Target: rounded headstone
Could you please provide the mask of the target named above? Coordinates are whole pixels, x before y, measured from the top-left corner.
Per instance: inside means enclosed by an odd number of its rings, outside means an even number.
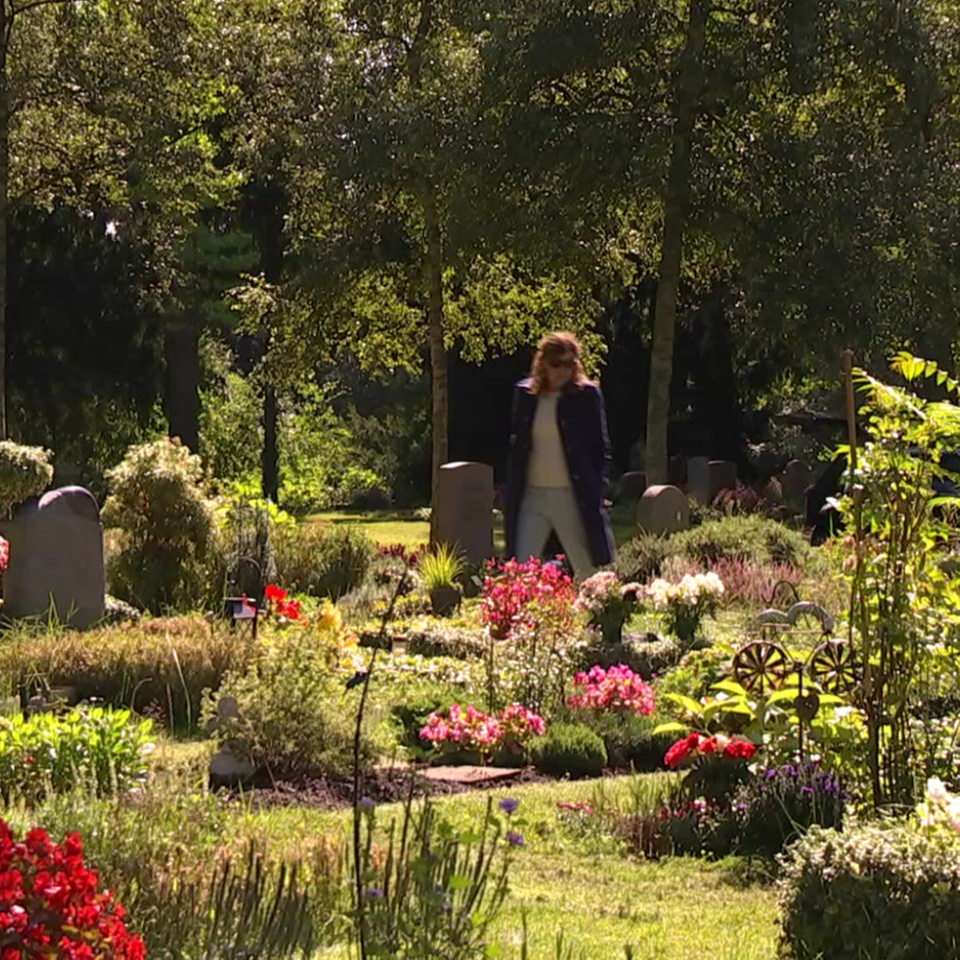
[[[644,472],[630,471],[623,474],[620,478],[618,484],[617,501],[623,503],[636,503],[646,490],[646,480]]]
[[[677,532],[689,528],[689,500],[679,488],[669,485],[655,485],[648,488],[639,500],[637,511],[637,523],[644,531],[657,534]]]

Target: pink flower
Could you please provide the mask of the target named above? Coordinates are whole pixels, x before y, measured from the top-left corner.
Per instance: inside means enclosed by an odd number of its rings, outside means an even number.
[[[599,712],[607,710],[616,711],[624,714],[632,712],[640,716],[652,714],[656,706],[653,689],[629,667],[622,663],[605,670],[597,664],[587,673],[578,673],[574,679],[574,685],[579,691],[568,699],[568,706],[581,709],[591,709]]]

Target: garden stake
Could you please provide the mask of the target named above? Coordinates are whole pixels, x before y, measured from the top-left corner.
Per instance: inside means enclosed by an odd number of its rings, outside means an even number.
[[[367,959],[364,916],[363,879],[361,868],[361,834],[360,789],[361,785],[360,766],[360,750],[362,726],[371,677],[380,648],[385,638],[387,624],[391,620],[399,596],[406,583],[410,563],[409,559],[405,564],[389,605],[382,616],[380,626],[365,676],[362,680],[362,689],[357,714],[353,745],[353,844],[357,929],[361,960]]]

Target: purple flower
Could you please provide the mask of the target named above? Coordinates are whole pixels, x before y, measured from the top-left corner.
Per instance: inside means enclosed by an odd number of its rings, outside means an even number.
[[[520,847],[525,846],[525,841],[523,835],[516,831],[511,830],[507,832],[506,837],[507,841],[511,846]]]
[[[359,807],[366,811],[370,811],[374,809],[375,803],[372,798],[368,796],[363,796],[359,801]]]
[[[369,887],[364,892],[364,897],[367,899],[377,900],[383,898],[384,894],[380,888],[376,887]]]
[[[514,813],[518,807],[520,802],[518,799],[506,797],[499,801],[498,808],[508,816]]]

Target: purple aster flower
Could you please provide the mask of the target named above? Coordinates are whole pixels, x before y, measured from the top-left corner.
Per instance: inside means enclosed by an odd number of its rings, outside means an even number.
[[[383,891],[377,887],[369,887],[364,892],[364,898],[374,900],[382,899],[384,895]]]
[[[515,830],[507,831],[506,838],[509,844],[516,847],[521,847],[525,846],[525,841],[523,835]]]
[[[359,801],[359,807],[366,811],[370,811],[374,809],[375,803],[372,798],[368,796],[363,796]]]
[[[520,802],[518,799],[508,797],[500,800],[498,806],[500,810],[509,816],[515,812],[518,807]]]

